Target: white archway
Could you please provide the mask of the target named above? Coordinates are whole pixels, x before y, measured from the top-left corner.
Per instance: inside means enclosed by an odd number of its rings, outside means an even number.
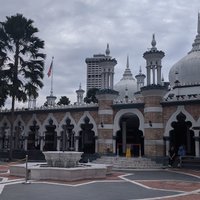
[[[34,124],[32,123],[35,121],[36,121],[38,126],[39,126],[39,136],[42,136],[41,129],[42,125],[38,118],[37,118],[36,114],[33,114],[32,117],[28,122],[26,127],[26,131],[25,135],[29,136],[28,135],[29,131],[29,127]]]
[[[120,123],[120,118],[125,114],[130,113],[136,115],[139,119],[139,130],[141,130],[144,134],[144,117],[142,113],[137,109],[123,109],[119,111],[118,111],[115,116],[114,119],[114,125],[113,132],[113,136],[116,136],[117,131],[121,130],[120,129],[120,126],[119,121]]]
[[[41,128],[42,136],[46,130],[45,126],[49,124],[49,120],[52,119],[53,120],[53,124],[57,126],[56,127],[55,131],[58,133],[58,126],[59,128],[58,123],[56,119],[52,113],[49,113],[47,117],[44,121]]]
[[[75,125],[74,126],[74,131],[76,127],[77,126],[75,120],[74,119],[69,112],[67,112],[61,121],[60,121],[58,129],[58,134],[60,137],[61,132],[63,129],[62,130],[62,125],[65,124],[66,119],[69,118],[71,120],[71,124]]]
[[[78,135],[81,130],[81,125],[84,121],[85,117],[88,117],[90,121],[93,125],[93,129],[91,129],[95,132],[95,136],[98,136],[97,126],[95,121],[88,111],[85,111],[83,115],[81,117],[78,123],[77,122],[77,126],[75,128],[75,132],[77,137]]]
[[[85,111],[83,115],[81,117],[75,128],[75,136],[79,136],[81,129],[81,124],[84,123],[84,120],[87,116],[89,119],[91,124],[93,124],[93,126],[92,130],[93,130],[96,137],[98,136],[98,132],[96,123],[95,121],[88,111]],[[96,139],[95,141],[95,152],[99,151],[98,150],[98,143]],[[78,141],[77,139],[76,142],[75,147],[77,151],[78,149],[78,144],[79,146]]]
[[[134,109],[123,109],[117,112],[114,118],[114,122],[113,135],[115,138],[117,135],[117,133],[120,129],[120,120],[123,115],[127,114],[131,114],[136,115],[139,119],[139,125],[138,129],[142,131],[143,133],[143,137],[144,135],[144,117],[142,113],[138,109],[132,108]],[[113,140],[113,151],[114,153],[119,153],[117,149],[117,152],[116,151],[117,147],[116,144],[117,146],[116,140]],[[126,138],[125,139],[124,137],[122,146],[123,152],[126,150]],[[141,153],[141,147],[140,149],[140,155]]]
[[[168,138],[167,139],[166,142],[165,146],[166,144],[166,151],[165,153],[167,156],[170,148],[170,133],[174,128],[172,127],[172,123],[175,122],[177,122],[177,117],[181,112],[186,117],[185,121],[189,121],[191,122],[193,127],[194,127],[198,124],[197,123],[189,112],[184,109],[186,108],[182,105],[183,106],[178,106],[177,109],[171,116],[167,122],[165,128],[164,133],[164,137]]]
[[[192,117],[190,113],[189,113],[185,110],[184,106],[178,106],[176,112],[173,113],[167,122],[166,125],[165,129],[164,134],[165,137],[169,136],[170,131],[174,128],[171,125],[171,124],[173,121],[177,121],[176,116],[177,118],[177,115],[181,112],[186,116],[186,120],[188,121],[192,121],[190,122],[194,125],[192,126],[196,126],[197,123],[196,122],[193,117]]]

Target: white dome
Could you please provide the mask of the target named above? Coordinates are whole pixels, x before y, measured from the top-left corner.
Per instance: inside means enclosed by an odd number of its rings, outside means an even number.
[[[137,85],[136,81],[133,77],[131,71],[129,67],[129,62],[127,57],[127,66],[124,73],[122,78],[119,82],[115,84],[114,89],[115,90],[119,92],[118,100],[119,98],[119,100],[123,100],[126,96],[130,99],[133,99],[134,97],[134,93],[137,92]]]
[[[175,85],[175,81],[178,81],[182,86],[187,85],[196,85],[200,84],[200,15],[199,13],[198,18],[197,35],[192,46],[192,50],[184,57],[179,61],[170,69],[169,76],[170,85],[173,87]]]
[[[126,95],[127,96],[128,96],[129,99],[133,99],[135,91],[136,93],[137,91],[137,85],[135,79],[124,79],[122,78],[114,87],[115,90],[119,92],[119,96],[118,99],[124,99]]]
[[[170,85],[173,86],[175,85],[175,81],[177,80],[179,81],[181,85],[193,85],[200,84],[200,51],[194,51],[196,52],[191,52],[186,56],[184,57],[171,68],[169,73],[169,77]],[[177,76],[176,74],[177,72]]]

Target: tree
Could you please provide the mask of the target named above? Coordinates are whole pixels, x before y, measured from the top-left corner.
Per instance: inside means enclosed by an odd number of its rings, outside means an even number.
[[[4,106],[5,102],[7,98],[8,93],[7,82],[5,71],[3,70],[4,66],[5,63],[7,59],[6,54],[4,51],[4,46],[2,42],[0,40],[0,107]],[[1,31],[0,34],[1,36]]]
[[[84,98],[84,102],[89,103],[93,102],[94,103],[98,103],[98,100],[95,95],[96,95],[97,91],[99,91],[99,89],[97,88],[92,88],[88,90],[87,93],[86,97]]]
[[[38,29],[33,26],[33,20],[27,19],[21,14],[17,14],[10,17],[6,17],[6,22],[0,22],[0,51],[4,56],[4,61],[1,67],[5,77],[2,81],[7,80],[7,84],[3,87],[7,89],[7,97],[10,96],[12,101],[11,114],[11,124],[10,147],[10,159],[12,159],[12,155],[13,131],[14,127],[13,126],[14,118],[15,102],[16,100],[26,102],[29,97],[38,97],[38,90],[44,86],[42,80],[44,76],[44,64],[45,54],[40,52],[44,47],[44,41],[37,37]]]
[[[61,97],[58,103],[56,104],[59,105],[69,105],[70,103],[70,102],[69,98],[65,96],[61,96]]]

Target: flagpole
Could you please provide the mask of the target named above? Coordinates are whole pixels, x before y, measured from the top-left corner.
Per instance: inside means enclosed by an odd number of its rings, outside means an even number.
[[[51,87],[50,96],[53,96],[53,61],[54,57],[52,57],[52,69],[50,70],[52,70],[51,83]]]

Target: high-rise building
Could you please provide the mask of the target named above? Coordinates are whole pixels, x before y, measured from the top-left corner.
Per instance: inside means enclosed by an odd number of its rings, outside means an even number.
[[[85,63],[86,61],[87,67],[87,91],[90,89],[94,88],[103,89],[105,86],[104,84],[108,82],[107,79],[105,81],[104,79],[107,77],[103,77],[102,79],[102,74],[106,76],[105,74],[106,73],[102,71],[102,64],[103,66],[105,65],[105,61],[109,61],[109,66],[112,68],[111,66],[115,65],[117,63],[116,60],[111,58],[110,53],[109,44],[107,44],[107,48],[106,49],[105,54],[94,54],[92,58],[86,58]],[[113,69],[109,69],[111,70],[109,74],[110,76],[108,77],[111,82],[113,82],[113,74],[111,77],[111,73],[114,73]],[[102,84],[102,81],[103,79],[104,81]],[[106,65],[107,67],[105,68],[108,68],[108,66]],[[102,87],[102,85],[104,85],[103,88]],[[112,87],[111,85],[110,87]]]
[[[100,89],[101,87],[101,67],[99,65],[100,60],[106,56],[103,54],[94,54],[92,58],[86,58],[85,63],[86,61],[87,67],[87,91],[92,88],[96,88]]]

